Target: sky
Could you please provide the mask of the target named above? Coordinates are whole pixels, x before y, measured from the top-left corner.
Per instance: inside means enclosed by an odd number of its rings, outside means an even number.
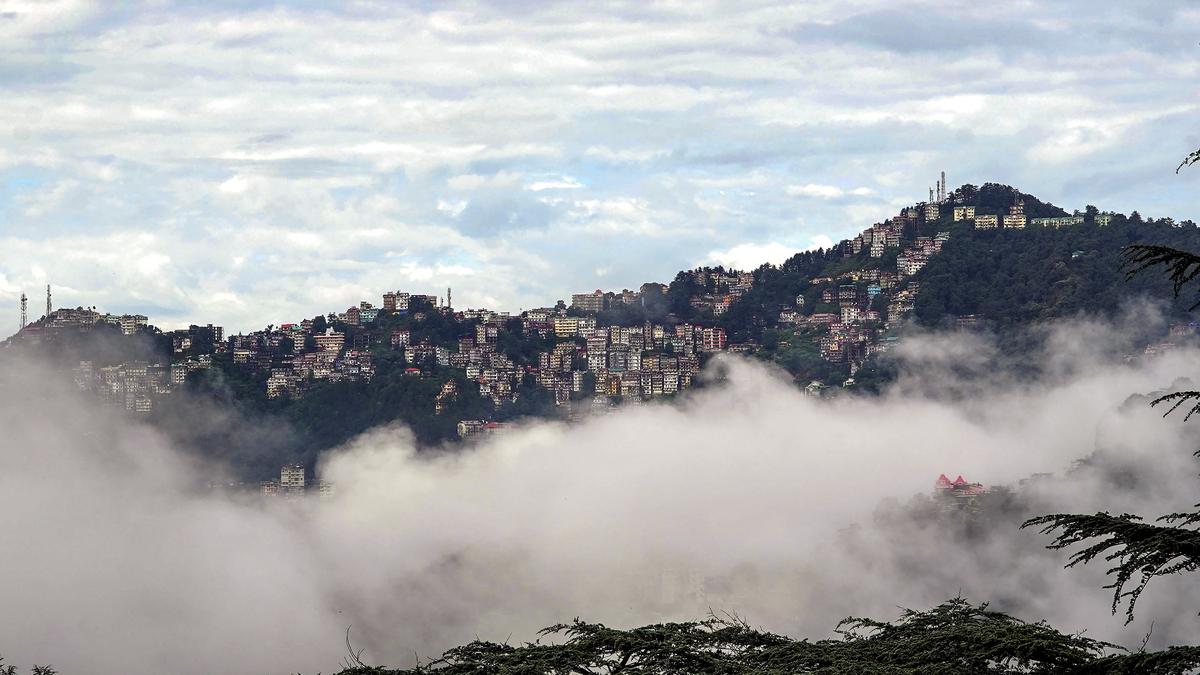
[[[1200,7],[1186,2],[707,2],[347,2],[129,2],[0,0],[0,308],[0,334],[17,329],[19,294],[29,293],[34,319],[42,313],[45,284],[53,284],[55,305],[141,313],[163,328],[213,322],[234,333],[336,311],[394,289],[441,295],[452,286],[455,306],[518,311],[598,288],[620,291],[705,263],[750,268],[844,238],[924,197],[942,169],[950,186],[1002,181],[1072,210],[1090,204],[1123,212],[1196,219],[1197,171],[1174,174],[1179,159],[1200,145],[1195,89],[1200,53]]]

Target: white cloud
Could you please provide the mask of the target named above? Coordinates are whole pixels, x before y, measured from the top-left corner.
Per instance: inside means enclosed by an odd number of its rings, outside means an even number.
[[[833,199],[848,196],[868,196],[874,194],[874,191],[866,187],[858,187],[847,190],[836,186],[810,183],[811,184],[787,186],[786,190],[787,194],[794,196],[812,197],[824,199]]]
[[[610,267],[614,285],[668,279],[679,269],[738,242],[804,242],[815,236],[846,237],[904,202],[919,200],[942,168],[953,183],[1008,182],[1069,208],[1102,201],[1104,208],[1197,218],[1189,184],[1170,175],[1194,130],[1193,71],[1179,51],[1200,28],[1200,13],[1167,8],[1153,22],[1128,3],[1109,2],[1085,15],[1062,3],[1027,2],[1019,17],[958,5],[933,10],[872,0],[852,6],[767,0],[750,6],[657,4],[651,9],[545,3],[516,14],[487,4],[441,5],[435,12],[404,4],[335,8],[202,6],[183,11],[163,2],[142,12],[118,13],[100,3],[9,1],[0,8],[0,64],[5,99],[0,128],[10,130],[0,151],[0,180],[21,223],[5,231],[25,257],[0,251],[0,272],[18,286],[36,281],[29,270],[39,265],[56,283],[88,293],[78,304],[171,306],[179,321],[204,320],[249,330],[259,322],[255,312],[200,303],[213,293],[230,292],[266,313],[318,313],[318,297],[291,291],[289,284],[327,283],[324,270],[335,267],[355,279],[330,288],[380,290],[394,285],[381,261],[399,249],[431,269],[469,257],[481,283],[455,291],[465,302],[502,301],[504,310],[550,302],[570,287],[590,285],[595,267]],[[166,300],[144,298],[147,285],[123,288],[67,263],[60,244],[84,241],[106,256],[138,232],[152,233],[171,262],[160,271]],[[945,29],[920,42],[893,24],[932,13]],[[963,41],[973,27],[1004,19],[1004,39]],[[510,280],[516,257],[542,271],[535,277]],[[302,247],[308,232],[322,233],[324,249]],[[0,334],[16,328],[11,313],[0,313]],[[182,290],[203,278],[203,293]]]
[[[1009,505],[1036,504],[1039,512],[1165,513],[1191,504],[1195,494],[1195,427],[1129,401],[1131,392],[1149,392],[1198,367],[1200,354],[1184,348],[1155,359],[1106,361],[1092,345],[1122,338],[1109,328],[1059,326],[1045,353],[1027,353],[1020,376],[987,367],[995,346],[964,334],[908,339],[897,353],[901,376],[894,389],[878,397],[843,396],[832,401],[803,396],[785,376],[749,360],[717,358],[723,382],[664,403],[581,419],[577,425],[529,424],[483,441],[470,453],[417,453],[407,429],[376,428],[322,457],[317,474],[336,483],[332,500],[253,500],[195,486],[218,471],[173,447],[159,434],[56,387],[57,377],[4,370],[0,375],[0,409],[8,441],[0,446],[0,540],[23,543],[23,554],[6,556],[0,598],[23,611],[0,613],[6,658],[19,665],[52,660],[63,672],[192,673],[316,672],[337,669],[347,625],[367,661],[401,668],[474,638],[518,644],[537,638],[536,629],[575,617],[624,628],[729,610],[770,632],[820,639],[847,615],[893,618],[901,607],[924,608],[956,596],[1002,604],[1004,612],[1137,649],[1153,621],[1153,649],[1194,639],[1198,588],[1189,578],[1159,578],[1142,595],[1133,626],[1110,614],[1102,563],[1065,570],[1066,552],[1044,550],[1049,539],[1018,529],[1020,508],[996,509],[994,526],[953,522],[928,516],[933,481],[940,472],[1019,490]],[[1075,461],[1097,450],[1137,467],[1106,478],[1103,454],[1082,468]],[[1047,363],[1062,365],[1062,377],[1029,377]],[[214,423],[240,432],[237,423],[270,424],[221,415]],[[1039,471],[1060,475],[1026,487],[1016,482]],[[976,375],[945,355],[972,355]],[[63,614],[70,611],[71,640],[62,640]]]
[[[778,265],[799,252],[831,247],[835,243],[829,235],[820,234],[811,238],[808,246],[802,249],[774,242],[763,244],[745,243],[736,245],[726,250],[715,250],[710,252],[705,260],[698,264],[720,265],[730,268],[746,271],[755,269],[765,263]]]
[[[643,163],[667,156],[670,152],[660,149],[644,149],[624,148],[616,149],[606,146],[590,146],[584,152],[584,156],[596,158],[613,163]]]
[[[570,190],[583,188],[585,186],[570,176],[562,176],[561,178],[536,181],[527,185],[526,189],[536,192],[546,190]]]
[[[765,244],[738,244],[725,251],[713,251],[708,254],[706,263],[719,265],[740,270],[752,270],[760,266],[764,263],[779,264],[799,251],[799,249],[775,242]]]
[[[454,176],[447,180],[447,185],[454,190],[469,191],[485,188],[498,189],[513,188],[518,184],[522,177],[520,173],[506,171],[502,171],[493,175],[465,174]]]

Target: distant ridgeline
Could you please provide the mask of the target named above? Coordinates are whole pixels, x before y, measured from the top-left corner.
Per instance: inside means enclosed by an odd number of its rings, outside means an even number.
[[[159,426],[188,448],[227,461],[250,479],[276,475],[281,465],[299,462],[311,467],[318,454],[374,426],[399,421],[409,426],[422,446],[505,431],[509,422],[528,417],[571,418],[676,395],[690,387],[705,361],[717,352],[739,352],[772,362],[790,373],[808,394],[852,386],[871,390],[888,379],[879,359],[913,321],[928,327],[1018,330],[1042,320],[1080,315],[1112,315],[1133,297],[1171,298],[1169,281],[1159,275],[1142,275],[1128,283],[1119,269],[1121,247],[1140,241],[1200,251],[1200,232],[1193,223],[1101,212],[1091,206],[1073,214],[1006,185],[963,186],[907,208],[834,247],[798,254],[780,265],[744,271],[707,267],[678,273],[669,284],[648,283],[633,291],[576,293],[571,300],[513,315],[487,310],[456,310],[440,297],[387,291],[379,306],[365,300],[343,311],[231,337],[212,325],[162,332],[143,316],[102,314],[92,309],[59,309],[29,325],[3,343],[0,356],[38,356],[73,374],[77,387]],[[1172,340],[1190,336],[1185,301],[1166,307],[1173,320]]]

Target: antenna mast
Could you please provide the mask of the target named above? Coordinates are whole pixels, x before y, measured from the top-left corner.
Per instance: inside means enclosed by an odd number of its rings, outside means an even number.
[[[26,294],[22,293],[20,297],[20,329],[22,330],[26,327],[28,322],[27,317],[27,308],[28,300]]]

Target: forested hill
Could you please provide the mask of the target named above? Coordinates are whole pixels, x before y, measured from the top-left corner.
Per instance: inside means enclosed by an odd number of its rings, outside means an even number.
[[[1179,225],[1169,219],[1145,221],[1135,213],[1128,217],[1116,214],[1107,227],[1084,224],[1059,228],[1032,227],[1018,230],[979,230],[963,225],[951,229],[951,236],[938,256],[933,257],[915,278],[920,285],[913,310],[919,322],[934,327],[955,317],[975,315],[1000,328],[1080,314],[1109,315],[1120,310],[1125,299],[1142,296],[1165,300],[1172,297],[1170,281],[1162,275],[1140,275],[1127,281],[1121,271],[1121,249],[1133,243],[1161,244],[1194,251],[1200,249],[1200,229],[1190,223]],[[1187,298],[1174,300],[1174,308],[1182,314],[1195,301]]]
[[[39,356],[74,378],[79,388],[166,431],[183,446],[228,463],[239,475],[255,480],[276,474],[281,464],[300,462],[312,468],[320,453],[374,427],[399,422],[411,429],[420,447],[434,447],[479,433],[502,433],[504,425],[525,418],[574,419],[625,404],[668,399],[687,389],[712,354],[727,350],[772,363],[813,394],[844,387],[875,392],[893,376],[886,354],[913,321],[929,327],[982,326],[1015,335],[1026,325],[1053,318],[1118,314],[1129,299],[1143,297],[1166,303],[1173,295],[1169,280],[1150,273],[1126,282],[1121,269],[1121,250],[1131,243],[1152,243],[1200,251],[1200,231],[1193,223],[1100,212],[1092,206],[1072,213],[1007,185],[962,186],[935,204],[918,203],[830,248],[800,253],[780,265],[763,265],[751,272],[705,267],[679,272],[669,284],[647,283],[634,290],[577,294],[515,316],[486,309],[453,309],[433,296],[384,291],[382,308],[365,299],[347,309],[231,337],[210,324],[163,332],[141,315],[111,315],[84,308],[55,310],[0,345],[0,358]],[[1173,323],[1188,323],[1187,299],[1174,302]],[[1022,341],[1008,339],[1005,348],[1020,354]]]

